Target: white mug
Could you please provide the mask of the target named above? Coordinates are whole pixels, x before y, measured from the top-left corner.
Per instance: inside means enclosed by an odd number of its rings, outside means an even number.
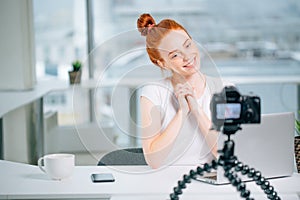
[[[39,168],[44,172],[52,179],[56,180],[60,180],[68,178],[73,174],[73,172],[75,165],[75,155],[71,154],[65,154],[60,153],[56,154],[49,154],[39,158],[38,163]],[[44,163],[44,165],[41,164]]]

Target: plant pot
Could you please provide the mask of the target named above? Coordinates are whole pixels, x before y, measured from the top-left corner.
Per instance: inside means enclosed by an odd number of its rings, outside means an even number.
[[[69,71],[69,78],[70,84],[79,84],[81,81],[81,71]]]
[[[300,173],[300,136],[296,136],[294,140],[295,156],[297,167],[298,173]]]

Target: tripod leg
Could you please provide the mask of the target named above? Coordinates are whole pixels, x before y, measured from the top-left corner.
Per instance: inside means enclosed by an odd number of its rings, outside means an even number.
[[[224,175],[230,182],[233,186],[237,188],[237,192],[238,191],[240,192],[240,196],[246,199],[247,200],[255,200],[252,198],[250,198],[250,191],[246,189],[246,186],[237,175],[233,170],[227,169],[226,170],[224,174]]]
[[[213,160],[211,164],[209,164],[205,163],[203,168],[199,166],[198,166],[196,170],[190,170],[189,174],[187,174],[183,175],[183,179],[178,181],[178,186],[173,188],[173,193],[170,194],[170,199],[173,200],[179,200],[179,195],[183,194],[182,193],[182,189],[186,188],[186,184],[189,183],[191,183],[191,179],[193,179],[198,175],[203,176],[204,172],[210,172],[212,168],[213,169],[217,169],[218,165],[218,162],[214,160]]]
[[[268,199],[275,200],[280,200],[280,197],[278,196],[276,191],[274,191],[274,187],[270,185],[269,181],[268,181],[262,176],[261,172],[257,171],[253,168],[249,168],[249,166],[247,165],[243,165],[243,163],[239,161],[235,167],[235,171],[240,172],[244,175],[246,175],[253,180],[254,180],[257,185],[259,185],[264,192],[266,194],[267,194]]]

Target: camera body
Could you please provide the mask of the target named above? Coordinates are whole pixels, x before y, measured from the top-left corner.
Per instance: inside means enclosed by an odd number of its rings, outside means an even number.
[[[210,106],[211,108],[213,128],[219,131],[222,126],[227,125],[233,126],[236,125],[254,123],[260,123],[261,109],[260,102],[261,102],[259,97],[255,96],[241,95],[235,86],[226,86],[221,92],[213,95]]]

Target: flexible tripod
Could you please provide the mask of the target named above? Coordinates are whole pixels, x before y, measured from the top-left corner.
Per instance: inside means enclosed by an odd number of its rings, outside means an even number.
[[[230,140],[230,135],[241,129],[239,125],[229,125],[223,127],[223,133],[227,135],[228,139],[224,143],[223,149],[218,151],[220,153],[220,157],[217,161],[213,160],[210,164],[205,163],[203,167],[198,166],[195,170],[190,170],[189,174],[183,175],[183,179],[178,181],[178,186],[173,188],[173,193],[170,194],[170,200],[178,200],[180,195],[182,194],[182,189],[186,188],[186,184],[191,182],[192,179],[198,180],[196,178],[198,175],[203,176],[205,172],[211,172],[212,168],[216,170],[218,166],[223,167],[224,171],[224,175],[234,187],[236,187],[242,198],[249,200],[255,200],[252,198],[250,198],[250,191],[246,189],[246,186],[237,175],[236,172],[240,172],[242,175],[246,175],[254,180],[257,185],[267,194],[267,198],[273,200],[281,200],[277,193],[267,180],[262,176],[261,172],[257,171],[253,168],[251,168],[247,165],[245,165],[237,159],[234,155],[234,141]]]

